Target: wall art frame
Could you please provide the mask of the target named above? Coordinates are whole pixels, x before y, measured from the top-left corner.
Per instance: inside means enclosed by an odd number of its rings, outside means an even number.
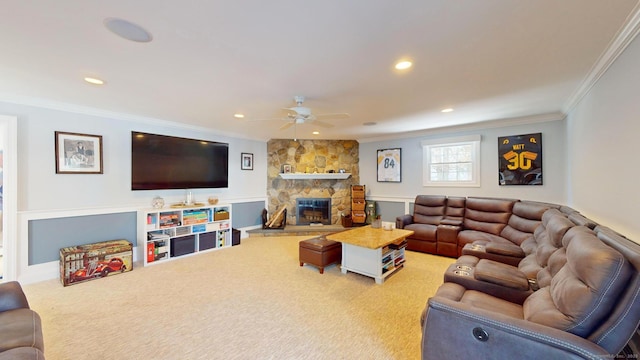
[[[542,133],[527,134],[498,137],[498,157],[499,165],[498,180],[500,186],[511,185],[543,185]]]
[[[253,168],[254,158],[253,153],[241,153],[241,170],[253,170]]]
[[[102,136],[69,132],[55,131],[55,165],[57,174],[103,174],[103,153]]]
[[[401,148],[392,148],[388,149],[377,149],[377,182],[401,182]]]

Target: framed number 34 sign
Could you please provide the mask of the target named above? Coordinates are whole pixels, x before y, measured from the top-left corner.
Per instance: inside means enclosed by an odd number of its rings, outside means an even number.
[[[401,182],[401,148],[394,148],[392,149],[385,149],[377,150],[377,182]]]

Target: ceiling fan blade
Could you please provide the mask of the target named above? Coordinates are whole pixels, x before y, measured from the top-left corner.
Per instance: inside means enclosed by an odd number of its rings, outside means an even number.
[[[280,130],[284,130],[287,129],[293,125],[295,124],[293,122],[289,122],[280,127]]]
[[[316,115],[314,116],[318,119],[345,119],[350,118],[350,114],[346,113],[334,113],[332,114],[322,114]]]
[[[331,128],[335,126],[334,125],[324,122],[316,120],[310,123],[321,127],[327,128]]]

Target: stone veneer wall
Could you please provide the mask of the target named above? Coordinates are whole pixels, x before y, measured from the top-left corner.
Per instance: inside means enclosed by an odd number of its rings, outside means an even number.
[[[307,140],[273,139],[268,141],[267,147],[268,157],[268,179],[267,183],[268,211],[270,215],[284,204],[287,208],[287,224],[296,225],[296,216],[295,211],[297,198],[331,198],[332,202],[331,217],[331,224],[340,224],[340,213],[350,214],[351,208],[351,185],[359,184],[359,143],[354,140]],[[341,168],[352,175],[344,180],[323,180],[319,179],[301,180],[285,180],[279,176],[285,164],[292,165],[292,172],[305,173],[325,173],[332,169],[337,173]]]

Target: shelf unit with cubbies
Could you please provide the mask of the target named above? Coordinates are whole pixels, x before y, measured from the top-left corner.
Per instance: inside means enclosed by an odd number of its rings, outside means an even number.
[[[365,185],[351,185],[351,208],[352,222],[355,224],[364,224],[366,220],[365,208],[366,204],[365,195]]]
[[[214,206],[203,206],[179,208],[147,209],[138,211],[138,243],[139,259],[143,259],[144,266],[161,263],[183,256],[191,255],[206,251],[211,251],[232,246],[231,211],[231,204],[219,204]]]

